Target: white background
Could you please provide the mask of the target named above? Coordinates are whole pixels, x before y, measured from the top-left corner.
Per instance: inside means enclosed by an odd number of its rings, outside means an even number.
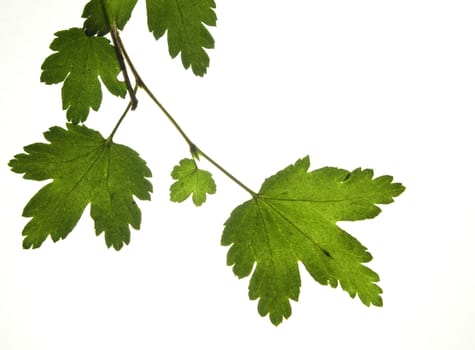
[[[204,161],[201,166],[214,172],[219,191],[202,207],[168,202],[169,172],[181,158],[188,156],[186,144],[143,93],[138,110],[128,116],[115,139],[137,150],[153,170],[154,200],[140,203],[143,213],[142,230],[132,233],[131,244],[119,252],[106,249],[103,236],[95,237],[92,220],[86,214],[66,240],[53,244],[49,238],[38,250],[23,250],[21,231],[27,220],[20,216],[25,203],[43,184],[25,180],[8,170],[7,162],[27,144],[43,141],[42,133],[55,124],[64,126],[65,116],[61,110],[60,87],[39,84],[40,69],[55,31],[83,25],[80,17],[85,1],[2,1],[0,15],[2,124],[0,128],[1,229],[0,238],[0,350],[146,349],[465,349],[475,349],[475,203],[475,142],[473,121],[475,109],[475,10],[473,1],[444,0],[304,1],[257,0],[218,1],[218,28],[212,29],[217,49],[210,51],[211,67],[205,79],[195,77],[176,60],[169,60],[165,42],[156,43],[146,29],[143,0],[139,2],[122,38],[147,83],[197,144],[255,191],[265,178],[309,153],[314,168],[330,165],[348,169],[374,167],[376,175],[391,174],[408,189],[375,220],[341,225],[364,243],[375,257],[369,266],[380,274],[385,306],[367,308],[340,290],[318,285],[303,271],[300,301],[293,304],[293,316],[277,328],[257,314],[256,304],[247,298],[248,279],[238,280],[225,264],[226,248],[219,245],[223,224],[233,208],[248,198],[247,194]],[[91,114],[87,125],[107,135],[127,102],[107,97],[100,112]]]

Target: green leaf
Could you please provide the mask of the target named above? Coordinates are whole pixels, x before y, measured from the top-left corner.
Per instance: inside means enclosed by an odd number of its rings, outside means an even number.
[[[23,231],[24,239],[23,248],[39,248],[49,234],[55,242],[66,237],[74,228],[87,205],[91,205],[90,213],[95,223],[96,234],[105,233],[105,240],[108,247],[113,246],[117,251],[130,242],[130,230],[129,225],[136,229],[140,228],[141,212],[134,200],[134,196],[142,200],[149,200],[153,185],[145,178],[151,177],[151,172],[136,152],[127,147],[105,139],[97,132],[84,126],[68,124],[66,130],[59,127],[53,127],[43,135],[50,144],[36,143],[25,147],[25,153],[16,155],[8,164],[15,173],[24,173],[24,178],[40,181],[50,179],[54,180],[41,189],[29,202],[24,209],[23,216],[32,218],[26,225]]]
[[[263,184],[257,196],[237,207],[226,222],[222,238],[222,244],[230,247],[227,258],[228,265],[233,265],[233,271],[240,278],[252,274],[249,287],[249,296],[252,301],[259,298],[258,311],[263,316],[269,314],[271,322],[276,326],[291,315],[290,299],[297,301],[301,285],[298,262],[302,262],[306,269],[317,282],[335,287],[339,284],[352,298],[357,294],[365,305],[382,306],[381,289],[376,283],[379,279],[378,275],[363,264],[372,260],[371,253],[352,236],[336,225],[337,221],[351,221],[373,218],[382,211],[374,204],[387,204],[404,191],[404,187],[398,183],[392,183],[392,176],[383,176],[373,179],[373,171],[357,169],[351,172],[340,169],[328,167],[308,172],[310,158],[306,157],[269,178]]]
[[[167,30],[169,53],[173,59],[181,52],[181,57],[183,65],[187,70],[190,66],[195,75],[202,76],[205,74],[209,65],[209,58],[204,48],[214,48],[214,40],[204,24],[211,26],[216,26],[216,15],[213,9],[216,7],[214,0],[147,0],[146,3],[149,29],[157,40],[162,37]]]
[[[194,160],[190,159],[182,159],[179,165],[175,166],[171,174],[173,179],[177,180],[170,188],[170,200],[174,202],[184,202],[191,194],[193,202],[196,206],[202,205],[206,200],[206,194],[214,194],[216,191],[216,185],[212,177],[212,174],[204,170],[198,169]]]
[[[84,122],[87,118],[90,108],[96,111],[99,109],[102,99],[102,92],[99,77],[110,92],[116,96],[124,97],[126,93],[126,88],[124,83],[118,80],[117,76],[121,71],[113,48],[108,39],[101,37],[88,37],[82,29],[78,28],[71,29],[58,32],[50,47],[55,53],[46,58],[42,66],[41,81],[47,84],[55,84],[63,82],[62,95],[63,109],[67,111],[67,120],[75,123]]]
[[[112,23],[116,24],[118,29],[122,30],[130,18],[132,12],[138,0],[92,0],[85,5],[82,16],[85,20],[84,25],[87,35],[91,36],[95,34],[104,35],[110,32]],[[105,6],[107,13],[104,13],[104,6]]]

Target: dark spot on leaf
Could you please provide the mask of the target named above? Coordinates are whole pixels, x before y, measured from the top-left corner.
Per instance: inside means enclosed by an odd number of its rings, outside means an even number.
[[[327,257],[332,258],[331,254],[326,250],[322,248],[321,249],[322,251]]]
[[[351,174],[351,172],[348,172],[344,178],[341,182],[345,182],[346,181],[350,178]]]

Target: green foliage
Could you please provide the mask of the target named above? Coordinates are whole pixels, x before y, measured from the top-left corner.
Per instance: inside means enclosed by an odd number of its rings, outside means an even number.
[[[298,300],[301,285],[298,263],[302,263],[317,282],[334,287],[340,286],[352,297],[358,296],[365,305],[382,306],[381,290],[377,283],[380,277],[365,265],[373,258],[364,246],[338,226],[336,222],[368,219],[377,216],[381,210],[376,204],[387,204],[404,191],[404,187],[389,176],[373,177],[373,171],[357,169],[351,172],[340,169],[327,167],[309,172],[309,157],[304,158],[267,179],[258,193],[254,192],[196,146],[146,85],[130,58],[120,37],[120,32],[128,21],[138,0],[89,0],[82,15],[85,20],[83,29],[73,28],[58,32],[50,47],[55,53],[46,58],[42,66],[41,81],[50,84],[62,83],[62,103],[68,119],[67,129],[53,127],[43,135],[49,143],[37,143],[24,147],[25,153],[16,155],[9,164],[13,172],[24,174],[24,178],[39,181],[52,180],[35,194],[24,209],[23,216],[31,218],[23,230],[23,248],[38,248],[50,235],[53,241],[65,238],[72,231],[88,205],[97,236],[104,232],[106,245],[118,250],[130,242],[130,227],[140,229],[141,213],[134,199],[149,200],[152,190],[151,171],[135,151],[111,140],[129,111],[137,107],[136,93],[141,88],[166,116],[189,146],[192,159],[182,159],[171,174],[175,181],[170,188],[170,201],[182,202],[191,196],[194,204],[199,207],[206,201],[207,195],[216,193],[216,185],[210,172],[197,168],[196,159],[202,157],[251,195],[251,199],[237,207],[226,222],[221,243],[229,248],[227,262],[239,278],[250,276],[249,299],[259,299],[258,310],[262,316],[268,315],[275,326],[291,315],[290,300]],[[173,59],[180,53],[185,69],[191,67],[194,74],[204,76],[210,64],[206,50],[214,47],[214,41],[206,26],[216,26],[215,4],[213,0],[146,0],[148,28],[157,40],[167,32],[169,52]],[[113,95],[124,97],[128,89],[131,100],[108,138],[104,139],[99,132],[77,124],[86,121],[90,109],[98,111],[102,100],[101,81]],[[111,32],[112,43],[103,36]],[[117,78],[121,72],[125,83]]]
[[[65,238],[74,228],[87,205],[91,205],[90,213],[95,223],[96,234],[105,233],[105,240],[108,247],[112,246],[118,250],[125,244],[130,243],[130,232],[129,225],[136,229],[140,228],[141,212],[134,200],[134,196],[142,200],[149,200],[153,185],[145,178],[151,177],[151,172],[136,152],[125,146],[117,144],[103,138],[99,133],[84,126],[68,124],[66,130],[59,127],[53,127],[43,135],[50,144],[36,143],[25,147],[25,153],[16,155],[9,164],[14,172],[24,174],[24,178],[39,181],[50,179],[54,180],[42,188],[29,202],[24,209],[23,216],[32,218],[27,224],[22,232],[25,237],[23,244],[24,248],[38,248],[49,235],[55,241]]]
[[[191,66],[193,73],[199,76],[203,76],[206,72],[209,65],[209,58],[204,48],[214,48],[214,39],[203,24],[210,26],[216,26],[215,4],[214,0],[182,0],[178,1],[162,0],[146,0],[147,13],[148,17],[148,27],[156,39],[162,37],[167,30],[169,53],[173,59],[181,52],[182,65],[187,69]]]
[[[111,24],[115,23],[118,29],[122,30],[130,18],[132,12],[138,0],[92,0],[85,6],[82,17],[86,19],[84,25],[87,34],[91,36],[95,34],[104,35],[110,32],[111,28]],[[104,12],[104,5],[106,10]]]
[[[170,188],[170,200],[174,202],[184,202],[191,194],[193,203],[197,206],[202,205],[206,200],[206,194],[214,194],[216,191],[216,185],[212,177],[212,174],[207,171],[199,169],[196,164],[195,160],[191,159],[182,159],[179,165],[175,166],[171,174],[173,179],[177,180]]]
[[[249,287],[249,299],[259,299],[258,310],[262,316],[269,314],[271,322],[276,326],[291,315],[290,299],[298,300],[300,285],[300,277],[297,263],[301,261],[315,280],[324,285],[335,287],[339,284],[352,298],[357,294],[365,305],[382,306],[381,289],[374,283],[380,280],[377,274],[362,264],[370,261],[373,257],[356,239],[337,226],[335,222],[360,220],[372,218],[379,214],[380,210],[375,204],[387,204],[404,191],[404,187],[398,183],[392,183],[392,176],[384,176],[373,179],[373,171],[357,169],[350,173],[345,170],[329,167],[307,172],[310,164],[307,156],[266,180],[257,196],[237,207],[226,222],[222,240],[222,245],[232,245],[228,253],[227,263],[234,266],[233,271],[240,278],[250,275],[255,264]]]
[[[90,108],[96,111],[99,109],[102,99],[102,92],[99,77],[110,92],[116,96],[124,97],[126,92],[125,84],[117,79],[120,69],[114,50],[108,39],[101,37],[88,37],[82,29],[76,28],[57,32],[50,48],[57,52],[47,57],[42,66],[41,81],[47,84],[55,84],[63,82],[62,93],[63,109],[67,111],[67,120],[75,123],[84,122],[87,118]]]

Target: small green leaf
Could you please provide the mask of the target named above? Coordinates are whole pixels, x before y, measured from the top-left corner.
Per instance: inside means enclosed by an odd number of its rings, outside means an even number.
[[[211,26],[216,26],[216,15],[213,9],[216,7],[214,0],[146,0],[148,23],[149,30],[153,33],[154,37],[158,39],[164,35],[167,30],[169,53],[173,59],[181,52],[181,57],[183,65],[187,70],[190,66],[195,75],[202,76],[205,74],[209,65],[209,58],[204,48],[210,49],[214,47],[214,39],[206,28],[204,24]]]
[[[317,282],[335,287],[339,284],[353,298],[356,294],[365,305],[382,306],[381,289],[376,283],[379,279],[378,275],[363,264],[372,260],[372,256],[360,242],[335,224],[339,221],[350,221],[374,218],[382,211],[374,204],[387,204],[404,191],[404,187],[398,183],[392,183],[392,176],[383,176],[373,179],[373,171],[357,169],[351,172],[340,169],[328,167],[308,172],[310,158],[306,157],[267,179],[256,197],[238,206],[226,222],[221,244],[230,247],[227,258],[228,265],[232,265],[234,273],[240,278],[252,275],[249,287],[249,296],[251,300],[259,299],[258,310],[261,316],[269,314],[271,322],[276,326],[291,315],[290,299],[298,301],[301,284],[298,263],[302,262],[306,269]]]
[[[58,32],[50,47],[55,53],[46,58],[42,66],[41,81],[47,84],[55,84],[63,82],[62,95],[63,109],[67,111],[67,120],[75,123],[84,122],[87,118],[90,107],[97,112],[102,101],[102,92],[99,77],[110,92],[116,96],[124,97],[126,93],[126,88],[124,83],[118,80],[117,76],[121,71],[113,48],[108,39],[101,37],[88,37],[82,29],[78,28],[71,29]]]
[[[84,126],[68,124],[66,130],[59,127],[53,127],[43,135],[50,143],[36,143],[25,147],[25,153],[16,155],[8,164],[15,173],[24,173],[24,178],[40,181],[50,179],[54,180],[43,187],[29,202],[24,209],[23,216],[32,218],[26,225],[23,231],[24,239],[23,248],[39,248],[49,235],[55,242],[66,237],[74,228],[87,205],[91,205],[90,213],[95,223],[96,234],[105,233],[106,245],[118,250],[130,242],[130,230],[129,225],[136,229],[140,229],[141,211],[133,199],[149,200],[153,185],[145,178],[151,177],[151,172],[144,162],[134,150],[104,139],[99,133]]]
[[[104,35],[110,32],[111,28],[111,23],[116,23],[118,29],[122,30],[130,18],[132,12],[138,0],[92,0],[85,5],[82,16],[85,20],[84,25],[87,35],[91,36],[96,34],[100,35]],[[107,13],[104,13],[104,7],[105,5]]]
[[[197,168],[195,161],[191,159],[182,159],[179,165],[175,166],[171,174],[173,179],[177,180],[170,188],[170,200],[174,202],[184,202],[191,194],[193,202],[196,206],[202,205],[206,200],[206,194],[214,194],[216,191],[216,186],[211,173]]]

